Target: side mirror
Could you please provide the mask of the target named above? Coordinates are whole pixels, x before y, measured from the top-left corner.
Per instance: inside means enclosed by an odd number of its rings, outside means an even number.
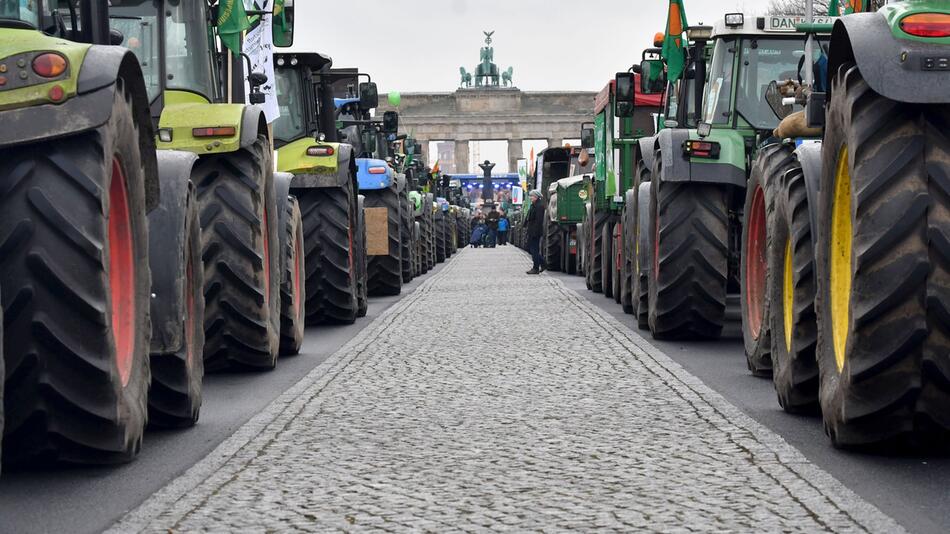
[[[267,82],[268,78],[264,73],[258,72],[253,72],[248,76],[248,80],[250,87],[250,93],[248,96],[248,102],[253,105],[264,104],[266,101],[266,95],[259,88]]]
[[[615,94],[616,100],[615,111],[615,115],[619,117],[633,117],[634,109],[635,90],[634,83],[634,73],[617,73],[615,79]]]
[[[367,111],[378,107],[378,90],[376,84],[372,82],[359,83],[359,96],[360,100],[359,105],[362,110]]]
[[[398,113],[394,111],[388,111],[384,113],[382,131],[387,134],[394,134],[398,132],[398,128],[399,120]]]
[[[294,0],[285,0],[282,2],[278,0],[274,2],[273,19],[273,42],[276,47],[286,48],[292,46],[294,41]]]
[[[658,94],[663,92],[666,86],[666,74],[664,71],[664,66],[662,60],[652,59],[644,59],[641,63],[640,67],[641,73],[641,92],[644,94]]]
[[[587,149],[594,148],[595,141],[594,138],[594,128],[587,126],[583,126],[581,132],[581,140],[582,148]]]

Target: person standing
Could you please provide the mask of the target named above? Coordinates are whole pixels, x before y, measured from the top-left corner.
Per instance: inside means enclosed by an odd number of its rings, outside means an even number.
[[[530,252],[533,262],[533,268],[525,273],[530,275],[539,274],[544,270],[543,261],[541,254],[541,241],[543,233],[543,222],[545,215],[545,204],[539,190],[532,190],[529,194],[529,199],[531,203],[526,223],[528,252]]]
[[[507,217],[505,212],[502,212],[499,221],[498,225],[499,245],[507,245],[507,239],[509,227],[509,221]]]
[[[497,241],[500,217],[498,211],[493,209],[486,215],[486,222],[489,232],[489,242],[488,246],[491,248],[495,247]]]

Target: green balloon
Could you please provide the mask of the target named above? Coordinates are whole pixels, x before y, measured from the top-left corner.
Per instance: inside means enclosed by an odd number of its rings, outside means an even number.
[[[401,94],[398,92],[390,92],[388,95],[388,100],[390,104],[394,107],[399,107],[401,103]]]

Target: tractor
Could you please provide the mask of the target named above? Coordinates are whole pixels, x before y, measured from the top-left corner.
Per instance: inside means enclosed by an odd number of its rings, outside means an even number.
[[[278,170],[294,174],[291,191],[299,204],[303,221],[304,247],[306,251],[306,323],[352,323],[367,312],[367,288],[365,276],[360,276],[362,262],[367,260],[361,237],[366,230],[358,225],[362,215],[358,206],[357,156],[352,145],[340,142],[335,117],[336,111],[329,69],[333,61],[327,56],[314,52],[277,53],[275,58],[278,99],[282,113],[273,128]]]
[[[729,13],[713,27],[691,28],[689,39],[695,43],[690,59],[695,76],[679,81],[678,108],[685,111],[700,110],[696,128],[690,128],[695,112],[683,124],[667,122],[654,139],[649,201],[648,233],[650,260],[648,283],[648,323],[654,338],[719,338],[727,321],[727,304],[739,296],[743,317],[763,304],[761,299],[745,293],[742,281],[749,255],[743,256],[743,232],[755,224],[742,224],[749,213],[746,190],[762,191],[749,183],[751,165],[762,142],[770,136],[778,121],[765,100],[765,89],[772,80],[793,78],[804,58],[804,34],[794,31],[794,22],[787,17],[746,17],[740,13]],[[758,206],[770,211],[770,200],[759,193]],[[770,370],[750,364],[756,373],[765,374]],[[743,329],[755,328],[757,323],[743,320]],[[707,41],[712,55],[706,60]]]
[[[765,258],[756,257],[764,271],[764,282],[745,278],[742,283],[758,282],[767,303],[773,380],[781,406],[788,412],[811,412],[820,407],[825,429],[835,447],[855,447],[945,443],[950,429],[950,335],[950,318],[946,311],[950,297],[950,135],[950,100],[946,88],[950,81],[950,10],[944,1],[908,0],[840,17],[833,22],[810,20],[797,28],[810,34],[809,47],[820,60],[804,62],[802,82],[778,79],[769,88],[769,105],[782,120],[775,132],[775,143],[759,152],[754,168],[771,188],[773,206],[757,239],[766,239]],[[788,164],[772,165],[777,158]]]
[[[585,148],[594,148],[594,170],[589,199],[589,208],[585,214],[582,232],[584,236],[584,271],[587,287],[621,303],[623,286],[621,279],[625,246],[628,240],[623,233],[624,210],[629,199],[627,193],[635,187],[634,162],[638,140],[654,131],[653,115],[659,111],[659,100],[639,94],[635,84],[639,76],[632,72],[619,73],[597,96],[594,103],[595,120],[592,128],[582,128],[582,141],[587,140]]]
[[[559,178],[556,171],[551,179],[555,180],[547,187],[547,209],[548,215],[545,225],[545,261],[548,269],[554,271],[562,271],[568,274],[576,274],[577,270],[578,249],[577,242],[577,225],[583,222],[585,208],[590,191],[590,181],[593,161],[589,156],[588,149],[580,147],[564,147],[570,158],[566,172],[569,177]],[[563,170],[562,166],[555,166],[551,170]]]

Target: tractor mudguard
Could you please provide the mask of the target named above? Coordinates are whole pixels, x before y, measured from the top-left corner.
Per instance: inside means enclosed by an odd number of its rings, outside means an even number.
[[[291,186],[294,175],[284,172],[275,172],[273,176],[275,195],[279,207],[287,203],[283,199],[291,195]]]
[[[356,162],[353,156],[353,147],[348,144],[339,144],[331,143],[335,148],[335,168],[326,167],[316,167],[309,171],[294,173],[292,188],[321,188],[348,187],[352,180],[352,176],[356,173],[355,168]],[[279,167],[283,169],[283,163]]]
[[[637,141],[638,145],[636,157],[643,160],[647,169],[652,169],[654,162],[654,149],[656,142],[656,135],[641,138]]]
[[[656,137],[655,147],[659,149],[662,165],[660,178],[667,182],[675,182],[690,181],[690,163],[683,156],[682,145],[690,136],[690,132],[685,129],[677,129],[667,128],[659,132]]]
[[[795,149],[795,154],[801,165],[805,182],[806,194],[810,223],[813,230],[811,234],[813,248],[817,246],[818,232],[814,230],[818,228],[817,216],[822,168],[822,158],[821,154],[822,144],[818,142],[803,143]]]
[[[180,296],[184,294],[185,279],[179,275],[178,266],[182,263],[179,257],[185,250],[184,222],[181,217],[190,188],[194,187],[190,180],[197,156],[190,152],[167,150],[157,152],[158,172],[164,202],[149,217],[149,240],[153,298],[151,299],[152,317],[179,318],[185,315],[185,303]],[[151,353],[169,354],[177,352],[184,342],[181,325],[176,319],[160,325],[153,319],[151,346]]]
[[[400,194],[406,189],[408,183],[405,174],[399,173],[395,175],[396,192]]]
[[[259,135],[263,134],[267,135],[268,127],[265,114],[262,107],[257,105],[248,105],[244,107],[240,130],[240,147],[245,149],[250,147],[256,142]]]
[[[950,48],[945,44],[934,44],[921,41],[910,36],[898,38],[887,21],[889,16],[903,16],[898,11],[914,7],[908,2],[906,7],[896,4],[883,8],[879,13],[857,13],[838,19],[834,26],[830,42],[829,77],[833,76],[841,64],[854,60],[864,79],[875,92],[891,100],[913,103],[943,103],[949,101],[947,88],[950,83],[950,70],[939,70],[939,60],[950,60]],[[925,70],[928,60],[935,62],[931,70]],[[826,102],[831,100],[830,89]]]
[[[386,189],[391,187],[395,178],[393,169],[388,164],[385,160],[364,158],[357,158],[356,161],[358,182],[360,190],[375,190]],[[381,167],[386,169],[382,174],[372,174],[369,169],[376,169]]]

